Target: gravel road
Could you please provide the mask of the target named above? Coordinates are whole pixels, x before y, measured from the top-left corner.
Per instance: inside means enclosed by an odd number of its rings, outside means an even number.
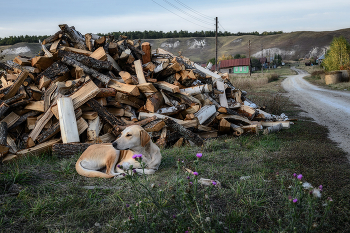
[[[330,130],[329,138],[338,143],[339,147],[348,153],[348,158],[350,162],[350,94],[349,92],[324,89],[311,84],[302,78],[310,74],[305,71],[294,68],[293,69],[299,74],[288,76],[282,83],[282,87],[288,92],[287,96],[295,103],[299,105],[301,109],[308,113],[309,117],[313,118],[317,123],[325,126]]]

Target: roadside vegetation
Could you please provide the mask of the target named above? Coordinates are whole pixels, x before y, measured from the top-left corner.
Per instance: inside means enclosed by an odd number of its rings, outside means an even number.
[[[316,124],[312,119],[298,117],[301,110],[284,97],[280,84],[282,79],[277,77],[275,81],[245,87],[249,98],[260,106],[266,106],[266,110],[275,114],[286,113],[291,119],[299,118],[290,129],[267,135],[245,135],[238,137],[225,136],[208,141],[203,148],[188,146],[177,148],[168,148],[161,151],[163,157],[160,169],[154,175],[144,176],[126,175],[124,180],[80,177],[76,172],[74,164],[80,155],[69,158],[56,158],[47,153],[37,158],[29,156],[12,163],[0,165],[0,232],[346,232],[350,226],[350,167],[345,153],[327,138],[327,128]],[[200,178],[211,179],[208,186],[202,186],[197,183]],[[189,174],[184,168],[189,169],[196,173]]]

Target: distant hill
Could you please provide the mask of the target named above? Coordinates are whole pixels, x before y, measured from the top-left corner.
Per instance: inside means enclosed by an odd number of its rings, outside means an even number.
[[[264,57],[269,55],[278,54],[282,55],[282,58],[286,60],[292,60],[300,58],[320,57],[329,47],[331,42],[334,37],[344,36],[350,43],[350,28],[333,31],[316,32],[308,31],[304,31],[262,36],[249,35],[220,37],[218,39],[218,57],[224,54],[228,55],[243,54],[248,57],[248,42],[251,41],[251,56],[262,57],[262,51]],[[143,40],[151,43],[153,49],[162,48],[177,55],[180,50],[184,56],[189,57],[192,61],[200,63],[205,63],[210,59],[215,57],[215,37],[194,37],[192,38],[175,38],[153,39],[147,39]],[[7,51],[5,55],[5,59],[13,59],[16,55],[20,54],[31,57],[38,53],[41,50],[39,44],[33,43],[19,43],[12,46],[0,46],[0,50]],[[30,49],[19,49],[20,47]],[[5,54],[2,52],[0,56]]]

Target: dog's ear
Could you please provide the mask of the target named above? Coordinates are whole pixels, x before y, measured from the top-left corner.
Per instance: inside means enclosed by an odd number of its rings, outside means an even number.
[[[141,146],[143,147],[148,143],[149,143],[151,139],[149,135],[146,131],[142,129],[140,132]]]

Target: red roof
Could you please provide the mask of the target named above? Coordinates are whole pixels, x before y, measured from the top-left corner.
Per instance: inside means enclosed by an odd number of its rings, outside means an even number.
[[[241,58],[239,59],[223,60],[219,62],[219,69],[232,67],[243,66],[250,66],[250,59],[248,58]],[[215,70],[215,65],[212,66],[211,70]]]

